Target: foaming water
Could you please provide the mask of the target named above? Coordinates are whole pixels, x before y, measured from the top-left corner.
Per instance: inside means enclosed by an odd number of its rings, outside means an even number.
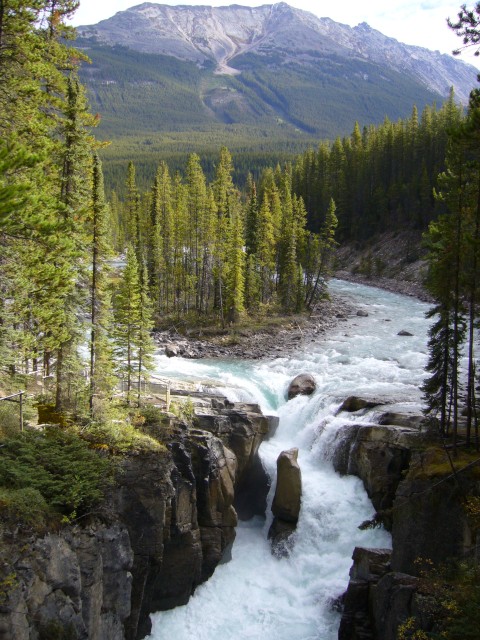
[[[157,374],[199,383],[219,382],[229,399],[258,402],[265,412],[279,414],[280,423],[274,438],[262,444],[260,452],[265,468],[274,478],[278,453],[292,447],[298,447],[303,489],[301,512],[291,556],[280,560],[272,556],[267,538],[271,517],[265,521],[257,518],[239,525],[231,562],[218,567],[210,580],[198,588],[188,605],[153,615],[151,640],[220,640],[226,637],[232,640],[261,639],[266,640],[334,640],[337,636],[339,617],[332,608],[332,602],[345,590],[354,546],[390,547],[390,535],[382,530],[360,531],[357,526],[373,515],[373,508],[359,480],[351,476],[341,477],[333,471],[329,458],[332,443],[339,428],[351,421],[372,421],[372,415],[336,414],[341,401],[349,395],[372,395],[400,404],[403,410],[419,409],[421,399],[419,388],[424,376],[428,323],[425,319],[426,305],[416,300],[356,284],[332,281],[330,289],[355,302],[358,308],[368,312],[368,317],[353,317],[342,323],[329,337],[315,340],[301,348],[292,356],[264,362],[203,361],[157,358]],[[285,401],[285,391],[290,380],[301,371],[315,375],[318,390],[311,396]],[[401,329],[411,332],[412,336],[397,336]]]

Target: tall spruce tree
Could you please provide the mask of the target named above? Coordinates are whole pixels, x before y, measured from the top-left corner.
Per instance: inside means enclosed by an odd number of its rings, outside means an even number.
[[[150,334],[153,325],[152,318],[152,307],[148,292],[148,276],[144,265],[141,273],[134,248],[130,245],[127,249],[126,263],[114,302],[114,314],[115,324],[113,333],[116,368],[123,381],[127,404],[131,403],[133,395],[134,386],[137,386],[137,402],[140,402],[141,385],[151,366],[154,347]]]
[[[112,328],[111,307],[111,299],[108,280],[109,270],[108,260],[111,249],[109,245],[108,208],[105,201],[102,166],[99,156],[95,154],[93,159],[92,176],[92,195],[90,211],[90,222],[92,238],[90,243],[91,251],[91,262],[90,311],[91,319],[90,342],[90,379],[89,406],[91,414],[97,417],[101,414],[105,407],[106,401],[111,395],[114,383],[113,372],[113,353],[110,338]]]

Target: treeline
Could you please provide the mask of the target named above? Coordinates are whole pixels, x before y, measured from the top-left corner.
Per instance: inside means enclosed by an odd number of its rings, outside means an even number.
[[[376,233],[394,229],[414,228],[422,230],[445,209],[433,196],[438,174],[445,169],[445,157],[449,130],[463,119],[463,108],[456,104],[453,93],[441,108],[425,107],[420,117],[415,107],[409,119],[392,122],[386,119],[382,125],[365,127],[362,132],[357,122],[351,136],[335,140],[333,144],[321,144],[316,151],[312,149],[300,156],[293,169],[293,192],[303,198],[308,214],[308,228],[316,232],[320,228],[329,201],[332,197],[336,204],[339,223],[338,238],[342,241],[364,241]]]
[[[336,226],[335,205],[333,201],[328,203],[324,224],[317,235],[306,230],[306,212],[302,199],[292,194],[292,167],[265,170],[257,184],[251,177],[248,181],[247,196],[243,199],[233,180],[234,169],[229,151],[223,146],[215,170],[213,181],[207,182],[198,154],[189,156],[184,178],[177,172],[173,177],[165,161],[160,164],[150,190],[141,196],[137,186],[134,163],[129,163],[125,201],[120,202],[114,193],[112,199],[116,247],[120,251],[126,246],[132,246],[139,264],[146,266],[150,295],[157,315],[193,313],[197,316],[217,317],[223,324],[237,322],[243,314],[269,308],[289,313],[313,306],[324,292],[325,279],[329,270]]]
[[[64,20],[77,8],[76,1],[40,0],[34,3],[12,0],[1,3],[0,27],[0,351],[3,373],[26,374],[35,369],[55,378],[55,406],[58,412],[87,410],[91,416],[99,417],[106,408],[116,382],[115,374],[127,377],[129,399],[134,377],[139,386],[146,372],[153,345],[149,332],[152,326],[151,315],[140,268],[131,257],[132,268],[126,269],[118,286],[113,287],[109,271],[111,253],[109,212],[104,195],[102,167],[97,153],[99,145],[91,133],[98,120],[88,112],[83,86],[79,82],[77,73],[82,54],[66,44],[71,33]],[[80,353],[86,342],[88,359]]]
[[[301,197],[292,194],[292,168],[267,170],[260,181],[250,180],[246,200],[234,183],[231,154],[223,147],[215,164],[213,180],[207,181],[197,154],[189,157],[184,178],[178,172],[172,175],[162,162],[148,191],[141,193],[136,184],[135,166],[130,162],[123,201],[114,195],[107,205],[100,152],[102,144],[91,134],[99,119],[91,115],[77,71],[83,54],[67,45],[71,32],[64,21],[77,7],[76,1],[41,0],[35,3],[12,0],[1,4],[0,21],[0,351],[3,373],[14,377],[40,371],[53,380],[55,410],[62,415],[71,411],[100,421],[108,410],[118,377],[124,379],[128,403],[133,400],[148,372],[154,347],[151,336],[155,315],[176,314],[234,323],[247,314],[272,309],[290,312],[312,307],[323,292],[334,240],[335,204],[329,201],[325,225],[319,235],[306,231],[306,213]],[[113,249],[127,254],[119,275],[111,272]]]
[[[214,181],[219,149],[225,146],[231,151],[234,164],[233,178],[237,186],[244,194],[250,174],[257,181],[264,170],[279,163],[283,166],[294,161],[296,157],[308,147],[308,142],[294,139],[287,141],[269,136],[263,151],[256,151],[260,132],[256,135],[245,132],[243,140],[240,135],[236,138],[227,132],[221,130],[211,135],[209,145],[205,144],[204,135],[191,132],[187,135],[180,133],[170,133],[160,137],[135,139],[115,139],[115,143],[100,150],[103,163],[106,188],[108,194],[115,192],[122,201],[126,195],[126,179],[128,163],[133,161],[136,172],[136,180],[139,190],[146,191],[150,188],[154,180],[160,158],[167,164],[171,175],[184,171],[190,155],[195,152],[200,158],[201,166],[208,182]]]
[[[430,332],[428,370],[430,374],[424,386],[429,414],[438,417],[441,434],[445,436],[453,435],[454,454],[459,441],[460,427],[464,422],[466,443],[474,441],[478,451],[480,447],[479,421],[478,370],[476,358],[476,349],[478,345],[478,309],[480,293],[480,95],[478,90],[471,93],[469,110],[466,119],[452,128],[448,146],[445,171],[440,174],[436,198],[446,207],[446,212],[430,224],[426,238],[429,248],[429,273],[427,285],[436,302],[429,315],[435,319]]]

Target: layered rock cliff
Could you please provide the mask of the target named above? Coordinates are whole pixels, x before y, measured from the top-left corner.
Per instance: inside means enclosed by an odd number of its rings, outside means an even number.
[[[469,497],[479,495],[477,460],[470,460],[467,454],[454,461],[434,434],[428,432],[422,417],[388,411],[378,414],[378,420],[387,424],[347,424],[339,430],[333,456],[333,465],[341,474],[350,473],[360,477],[378,515],[368,526],[384,525],[392,532],[392,550],[355,548],[349,585],[343,601],[343,611],[338,640],[397,640],[399,626],[414,619],[418,629],[427,632],[435,628],[434,607],[423,591],[422,579],[425,567],[439,567],[447,560],[469,557],[475,552],[477,529],[469,516],[466,506]]]
[[[166,444],[166,451],[125,454],[118,466],[115,482],[101,510],[79,522],[41,536],[22,535],[17,531],[6,532],[0,580],[0,637],[4,640],[44,640],[58,638],[73,640],[133,640],[144,637],[150,630],[149,613],[186,603],[197,586],[211,575],[234,539],[237,515],[233,505],[238,487],[247,504],[249,488],[245,480],[251,469],[258,469],[257,449],[274,421],[267,419],[256,405],[233,404],[220,397],[207,397],[203,402],[203,414],[189,426],[171,414],[153,428]],[[264,486],[267,478],[260,475]]]

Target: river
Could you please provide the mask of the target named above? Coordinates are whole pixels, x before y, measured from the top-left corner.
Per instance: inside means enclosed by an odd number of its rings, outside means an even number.
[[[360,480],[351,476],[342,477],[334,472],[329,459],[336,430],[350,421],[372,422],[373,415],[336,414],[340,402],[349,395],[385,397],[403,411],[418,410],[421,404],[420,388],[427,357],[427,334],[429,322],[424,318],[428,305],[417,300],[366,286],[333,280],[329,289],[353,302],[356,309],[366,311],[368,316],[354,316],[342,321],[330,334],[302,346],[292,355],[267,361],[187,360],[157,356],[158,375],[197,381],[212,380],[220,384],[230,400],[257,401],[266,413],[279,415],[280,423],[274,438],[262,444],[260,452],[265,469],[274,477],[277,456],[283,450],[298,446],[303,488],[301,512],[292,553],[288,558],[278,559],[271,555],[267,534],[271,521],[257,518],[239,525],[231,562],[218,567],[210,580],[198,588],[188,604],[170,611],[154,614],[150,640],[260,640],[336,640],[340,615],[331,606],[346,587],[354,546],[390,547],[390,535],[382,530],[360,531],[357,526],[373,516],[374,511]],[[285,401],[285,391],[292,378],[302,372],[312,372],[318,385],[314,395]],[[398,336],[400,330],[407,330],[412,336]]]

